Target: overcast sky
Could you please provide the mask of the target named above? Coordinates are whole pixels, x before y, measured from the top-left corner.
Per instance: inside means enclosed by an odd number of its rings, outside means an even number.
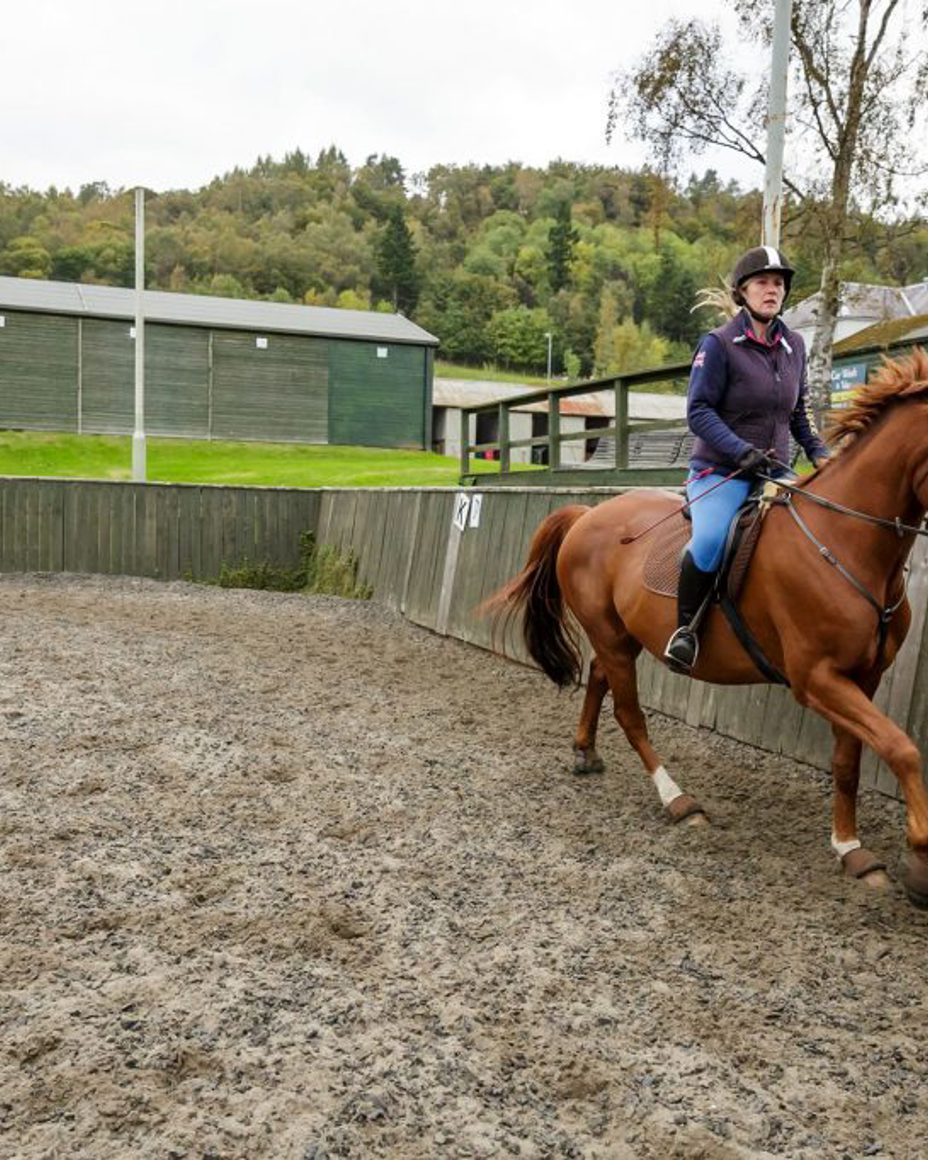
[[[613,71],[634,62],[669,16],[710,15],[717,9],[730,27],[724,0],[534,0],[530,4],[501,0],[333,0],[326,4],[305,0],[32,0],[5,12],[0,92],[5,115],[0,137],[0,181],[12,186],[73,188],[98,179],[114,187],[197,188],[237,166],[249,167],[260,154],[278,158],[298,147],[312,157],[332,143],[355,165],[372,153],[396,156],[410,175],[438,163],[502,163],[512,160],[542,167],[556,158],[637,168],[647,159],[640,146],[604,140],[607,96]],[[715,155],[698,162],[749,185],[761,185],[762,174],[735,159]]]

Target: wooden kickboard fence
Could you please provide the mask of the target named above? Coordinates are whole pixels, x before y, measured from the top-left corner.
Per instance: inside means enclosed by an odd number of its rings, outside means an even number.
[[[166,579],[217,579],[221,568],[266,562],[281,567],[298,566],[301,532],[314,532],[318,542],[358,558],[358,579],[372,587],[375,599],[394,608],[416,624],[485,648],[496,646],[519,661],[527,660],[516,629],[493,642],[490,623],[474,614],[479,603],[522,566],[533,531],[549,512],[571,503],[595,504],[617,493],[615,488],[560,489],[539,487],[457,491],[450,489],[328,489],[242,488],[6,478],[0,481],[0,570],[128,574]],[[830,765],[831,731],[819,717],[802,709],[785,689],[761,685],[731,688],[688,681],[646,656],[638,663],[641,702],[653,710],[824,769]],[[917,542],[908,584],[915,617],[906,646],[883,682],[875,700],[921,745],[928,725],[928,663],[922,657],[928,587],[928,544]],[[861,782],[899,798],[897,780],[866,751]]]

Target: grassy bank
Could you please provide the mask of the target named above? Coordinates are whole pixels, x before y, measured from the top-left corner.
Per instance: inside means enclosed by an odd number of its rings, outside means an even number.
[[[154,438],[147,440],[147,476],[150,481],[306,487],[455,486],[458,481],[458,461],[429,452],[338,446],[205,441]],[[131,439],[127,437],[0,431],[0,475],[65,477],[113,480],[131,479]],[[493,466],[472,460],[471,472],[495,470]]]

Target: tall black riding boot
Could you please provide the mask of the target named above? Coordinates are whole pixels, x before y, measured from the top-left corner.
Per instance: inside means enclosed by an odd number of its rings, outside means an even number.
[[[691,553],[687,551],[682,558],[678,592],[678,628],[669,640],[664,653],[664,658],[672,670],[688,675],[695,663],[698,653],[698,624],[715,580],[715,572],[705,572],[698,568],[693,560]]]

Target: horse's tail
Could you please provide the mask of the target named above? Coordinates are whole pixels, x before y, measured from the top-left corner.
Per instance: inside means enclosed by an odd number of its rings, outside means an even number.
[[[528,653],[550,679],[560,687],[579,684],[582,673],[582,660],[576,630],[569,620],[556,572],[557,557],[564,538],[575,522],[591,508],[581,505],[569,505],[554,512],[541,523],[534,534],[525,567],[479,607],[480,614],[492,616],[506,627],[517,613],[522,612],[522,634]]]

